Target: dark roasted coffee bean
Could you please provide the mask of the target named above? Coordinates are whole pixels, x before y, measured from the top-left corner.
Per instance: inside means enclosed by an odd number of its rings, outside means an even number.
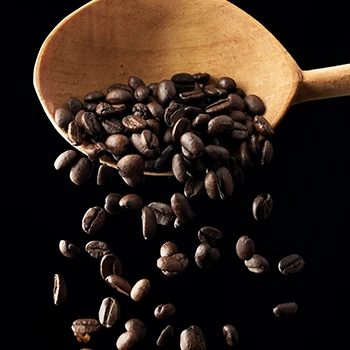
[[[138,186],[145,181],[145,176],[143,175],[141,175],[137,177],[136,176],[132,177],[122,177],[123,181],[129,186],[132,187],[136,187]]]
[[[141,133],[147,126],[146,120],[142,118],[135,115],[127,115],[129,116],[125,116],[122,120],[122,123],[125,129],[133,133]]]
[[[234,139],[236,140],[240,140],[240,141],[244,140],[248,138],[248,132],[246,128],[242,123],[234,122],[234,129],[230,136]]]
[[[172,139],[174,143],[179,143],[181,137],[184,133],[192,131],[191,130],[191,122],[189,119],[185,118],[180,118],[174,125],[172,129]]]
[[[204,107],[198,106],[194,106],[188,105],[190,106],[185,106],[185,117],[191,120],[192,120],[199,114],[204,113]]]
[[[203,154],[205,147],[201,138],[196,135],[195,133],[191,132],[186,132],[180,137],[180,141],[181,145],[186,152],[186,157],[190,159],[194,159],[199,157]]]
[[[174,144],[174,142],[172,136],[172,129],[174,128],[170,127],[168,127],[164,130],[163,137],[163,141],[164,145],[167,145]]]
[[[203,162],[203,157],[198,157],[194,159],[188,159],[184,154],[183,157],[188,175],[194,177],[198,178],[204,176],[205,173],[207,169],[207,165]]]
[[[67,133],[68,140],[72,145],[77,146],[81,145],[83,142],[83,131],[82,129],[77,122],[73,120],[69,123]]]
[[[198,326],[194,325],[192,325],[186,329],[181,332],[180,337],[180,346],[181,350],[206,350],[206,343],[202,331]]]
[[[231,156],[228,161],[227,164],[227,166],[233,178],[234,183],[238,186],[242,185],[244,181],[244,174],[242,169],[235,158]]]
[[[159,120],[152,118],[148,119],[146,119],[147,126],[147,130],[148,129],[157,136],[159,140],[160,140],[163,134],[163,126]]]
[[[89,102],[87,103],[86,103],[85,107],[85,111],[88,112],[94,112],[96,111],[97,103],[93,102]]]
[[[154,165],[154,169],[157,171],[166,171],[171,169],[171,166],[172,158],[176,150],[174,145],[168,145],[161,153],[157,159],[156,160]]]
[[[97,104],[95,112],[100,119],[107,118],[114,116],[116,113],[114,108],[110,103],[106,102],[101,102]]]
[[[129,76],[127,81],[127,85],[131,87],[134,91],[135,90],[140,86],[144,86],[146,85],[142,78],[135,76]]]
[[[186,91],[191,91],[194,89],[195,81],[192,75],[188,73],[177,73],[172,76],[171,79],[175,84],[176,89],[177,93],[180,93]]]
[[[145,129],[147,130],[143,130],[140,136],[140,141],[143,146],[147,148],[153,149],[158,148],[159,144],[159,141],[157,136],[149,130]]]
[[[113,275],[117,275],[121,276],[122,274],[122,267],[120,259],[114,254],[109,253],[102,256],[100,263],[100,273],[103,279],[105,280],[108,276]]]
[[[110,328],[119,320],[120,316],[120,306],[118,301],[114,298],[110,297],[107,297],[102,300],[99,311],[99,320],[100,324],[107,328]]]
[[[185,254],[181,253],[177,252],[179,253],[173,253],[175,254],[171,255],[172,258],[180,262],[183,268],[181,272],[182,274],[188,268],[189,264],[189,260]],[[163,271],[166,276],[171,275],[172,273],[168,271]]]
[[[189,177],[187,173],[186,174],[186,169],[185,162],[181,153],[177,153],[173,156],[172,161],[172,171],[176,179],[181,183],[185,183]]]
[[[250,136],[249,141],[249,146],[251,153],[255,156],[259,156],[261,153],[261,147],[259,139],[259,136],[256,134],[254,134]]]
[[[67,288],[65,280],[62,276],[61,274],[56,274],[55,273],[54,278],[53,297],[55,306],[56,305],[60,305],[65,301],[67,293]]]
[[[134,92],[134,96],[137,101],[142,102],[148,101],[147,100],[150,95],[150,91],[148,87],[149,86],[141,85],[137,87]]]
[[[92,240],[85,245],[85,250],[88,254],[94,258],[99,259],[97,258],[102,258],[102,257],[110,252],[110,248],[109,248],[108,244],[102,241],[94,240]]]
[[[201,177],[189,176],[184,186],[184,195],[189,199],[193,197],[198,196],[203,193],[204,189],[205,191],[204,181],[203,177]]]
[[[229,92],[231,92],[235,91],[236,87],[236,82],[230,77],[222,77],[218,79],[216,83],[216,87],[225,89],[226,90]]]
[[[273,200],[271,195],[267,193],[264,193],[259,195],[254,199],[252,209],[254,218],[259,222],[264,221],[269,217],[272,211],[273,205]]]
[[[161,257],[166,256],[171,256],[177,253],[178,253],[178,249],[177,245],[174,242],[168,241],[161,246],[160,251],[160,255]]]
[[[167,106],[175,97],[177,93],[175,84],[173,81],[169,80],[163,80],[159,82],[157,89],[157,96],[156,96],[159,102],[162,106]]]
[[[170,343],[172,339],[174,334],[174,330],[172,325],[168,325],[162,330],[156,342],[157,346],[163,347]]]
[[[118,89],[123,89],[131,93],[131,94],[133,93],[133,89],[128,85],[123,83],[113,83],[115,84],[111,84],[107,89],[107,92],[110,92],[111,90]]]
[[[160,148],[158,147],[151,148],[148,146],[143,144],[143,141],[145,144],[145,140],[142,141],[142,137],[141,136],[142,134],[137,133],[133,133],[130,138],[130,141],[137,151],[141,153],[144,156],[148,158],[155,158],[159,156],[160,154]],[[143,131],[147,131],[149,130],[145,130]],[[155,144],[157,143],[155,140]],[[154,134],[153,135],[156,137]]]
[[[250,271],[257,274],[262,274],[268,272],[269,268],[269,263],[265,258],[258,254],[254,254],[249,260],[244,260],[244,262],[248,269]]]
[[[164,120],[165,124],[169,127],[172,127],[179,119],[184,117],[185,115],[185,111],[183,106],[174,100],[173,99],[165,109],[164,114]]]
[[[274,131],[268,120],[263,117],[264,116],[256,115],[253,120],[256,131],[261,135],[267,138],[268,139],[272,138],[274,135]]]
[[[92,91],[90,92],[84,96],[84,101],[87,102],[96,102],[103,101],[105,98],[106,97],[104,93],[100,91]]]
[[[206,73],[196,73],[191,75],[193,76],[195,82],[199,83],[200,84],[206,84],[210,79],[210,74]]]
[[[165,303],[167,304],[160,304],[155,308],[154,313],[155,317],[159,319],[166,319],[174,315],[176,311],[176,309],[174,305],[170,303]]]
[[[73,164],[70,170],[70,174],[69,175],[72,182],[77,185],[82,185],[86,183],[90,178],[93,172],[93,165],[91,161],[86,157],[81,157],[78,161]]]
[[[138,210],[142,208],[143,206],[143,202],[142,198],[139,195],[132,193],[125,195],[119,200],[119,205],[123,208],[127,209],[128,210]]]
[[[220,166],[216,172],[217,184],[219,192],[219,195],[222,200],[225,200],[232,196],[233,193],[235,188],[235,185],[231,174],[227,167],[223,166]]]
[[[216,161],[224,161],[229,159],[230,157],[230,155],[227,149],[224,147],[217,145],[207,145],[205,148],[205,153],[212,159]]]
[[[122,277],[118,275],[114,274],[107,276],[105,280],[110,285],[115,289],[121,293],[126,295],[129,296],[132,288],[129,282]]]
[[[286,303],[282,303],[273,308],[273,312],[277,317],[281,317],[287,315],[296,314],[296,313],[298,309],[298,305],[294,302],[290,302]]]
[[[153,172],[155,171],[154,166],[156,159],[157,158],[149,158],[145,159],[145,164],[144,168],[145,172]]]
[[[126,154],[128,151],[130,147],[130,142],[129,137],[126,136],[122,134],[115,134],[108,136],[105,142],[106,149],[111,153],[115,155],[121,156]]]
[[[210,198],[214,200],[220,198],[220,194],[218,186],[218,182],[217,177],[214,171],[210,170],[209,170],[206,175],[204,181],[204,185],[206,192],[209,197]]]
[[[119,214],[123,211],[124,207],[123,209],[119,204],[120,199],[124,196],[118,193],[109,193],[105,198],[104,208],[107,213],[117,215],[115,214]]]
[[[246,94],[244,90],[238,87],[236,87],[235,93],[237,94],[244,99],[246,96]]]
[[[63,108],[58,108],[55,110],[54,117],[55,121],[58,127],[67,131],[69,123],[74,120],[74,116],[72,112],[70,110]]]
[[[244,99],[247,109],[248,113],[252,115],[253,116],[259,115],[263,115],[265,113],[266,109],[264,104],[260,97],[256,96],[258,95],[251,94],[249,95],[247,95]]]
[[[80,254],[81,249],[74,244],[67,240],[60,240],[59,245],[59,249],[61,253],[65,256],[69,258],[73,258]]]
[[[133,319],[129,319],[125,324],[125,329],[128,331],[133,332],[141,339],[143,339],[145,337],[146,333],[146,328],[144,324],[141,320],[136,318],[131,318]]]
[[[203,226],[198,232],[198,236],[199,240],[203,243],[207,243],[211,246],[217,245],[222,240],[223,236],[222,232],[216,228],[209,226]]]
[[[239,122],[240,123],[245,124],[246,120],[246,115],[243,111],[239,110],[231,110],[229,114],[228,114],[231,119],[235,122]]]
[[[152,101],[147,104],[147,107],[154,119],[155,118],[157,120],[163,120],[164,115],[165,111],[164,107],[159,103],[156,101]]]
[[[305,264],[305,263],[302,257],[297,254],[292,254],[288,256],[287,256],[282,259],[281,260],[278,265],[278,269],[282,274],[286,275],[290,275],[298,272],[302,270]]]
[[[121,121],[121,120],[118,119],[114,117],[113,117],[106,119],[102,120],[102,126],[105,132],[109,135],[118,134],[123,133],[125,129]]]
[[[157,259],[157,266],[166,276],[171,277],[176,276],[184,272],[185,268],[183,264],[172,256],[164,256]]]
[[[74,116],[75,115],[81,110],[84,109],[84,105],[83,102],[78,99],[74,97],[71,97],[68,101],[68,105],[70,109]]]
[[[187,198],[181,193],[174,193],[171,197],[170,201],[171,207],[177,218],[184,223],[186,222],[195,216],[195,214],[192,209]]]
[[[84,112],[81,118],[81,122],[84,129],[89,135],[94,136],[98,135],[102,132],[102,128],[97,116],[94,112]]]
[[[272,161],[273,155],[273,146],[270,140],[264,140],[263,143],[261,161],[261,165],[265,165],[270,163]]]
[[[231,109],[229,110],[236,110],[245,111],[246,107],[244,99],[242,97],[235,93],[229,93],[227,97],[230,101],[231,105],[230,103]]]
[[[127,184],[132,185],[132,188],[142,182],[143,178],[144,168],[144,161],[143,157],[137,154],[129,154],[122,157],[117,163],[116,168],[118,170],[120,177],[130,179],[133,180]]]
[[[71,328],[75,334],[81,335],[94,333],[100,331],[100,324],[98,320],[90,318],[80,318],[82,319],[78,319],[73,322]]]
[[[76,151],[74,150],[67,150],[63,152],[56,158],[56,159],[54,163],[54,167],[57,171],[58,170],[64,169],[70,167],[75,163],[78,158],[78,155]]]
[[[182,102],[187,105],[195,104],[199,104],[204,101],[206,100],[206,96],[204,92],[201,90],[190,90],[192,91],[187,91],[179,93],[179,97]]]
[[[126,90],[121,88],[116,88],[107,93],[105,100],[109,103],[112,104],[126,104],[130,103],[133,99],[133,94]]]
[[[149,239],[153,237],[157,228],[157,220],[156,216],[154,212],[150,207],[146,206],[145,205],[142,209],[142,216],[141,214],[142,222],[142,230],[143,236],[145,239]]]
[[[252,151],[251,149],[248,141],[244,141],[240,144],[239,149],[239,154],[238,158],[240,163],[242,167],[247,168],[249,168],[253,166],[254,165]]]
[[[98,206],[94,206],[94,207],[89,208],[84,215],[82,221],[82,229],[87,233],[92,235],[98,233],[96,232],[100,231],[104,224],[106,217],[106,211],[102,208]]]
[[[192,124],[192,128],[199,131],[207,131],[209,121],[210,121],[212,117],[208,114],[202,113],[200,113],[193,119]]]
[[[157,224],[164,226],[171,226],[174,222],[176,216],[170,204],[165,203],[161,202],[151,202],[151,203],[147,205],[153,210],[156,216],[157,222]]]
[[[214,260],[212,256],[212,250],[211,246],[207,243],[201,243],[197,248],[195,252],[195,256],[194,256],[197,266],[201,268],[205,268],[209,267],[213,264]]]
[[[134,332],[128,331],[126,331],[119,336],[116,342],[116,346],[118,350],[128,350],[134,347],[139,341],[140,340],[138,335]]]
[[[97,174],[97,185],[102,186],[103,186],[115,177],[116,173],[116,170],[110,166],[109,166],[106,164],[101,164],[98,169]]]
[[[145,298],[146,296],[149,292],[151,286],[149,280],[145,278],[143,278],[136,282],[134,286],[132,288],[130,292],[130,295],[131,299],[137,302],[138,302]]]
[[[225,115],[220,115],[211,119],[208,123],[207,131],[209,135],[214,136],[228,135],[231,134],[234,130],[234,123],[232,119],[229,116]]]
[[[236,247],[236,252],[239,258],[243,260],[248,260],[252,258],[255,253],[255,245],[253,240],[247,236],[243,235],[237,240]]]
[[[115,104],[111,104],[112,108],[113,106],[115,116],[118,117],[122,117],[126,115],[128,110],[128,106],[124,103],[117,103]],[[114,118],[112,115],[110,118]]]
[[[146,120],[147,119],[152,116],[150,114],[150,113],[146,104],[142,103],[138,102],[140,103],[135,103],[132,108],[132,113],[137,116],[141,117]]]
[[[223,328],[223,334],[225,338],[227,343],[229,346],[233,346],[237,344],[238,342],[238,332],[236,328],[230,324],[226,324]]]
[[[220,88],[216,87],[214,84],[210,83],[205,83],[203,86],[203,91],[208,98],[212,100],[216,100],[224,98],[227,96],[227,90]]]

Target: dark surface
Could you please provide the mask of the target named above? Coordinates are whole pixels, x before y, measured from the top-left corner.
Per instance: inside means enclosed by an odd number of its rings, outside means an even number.
[[[30,33],[25,54],[27,65],[24,75],[29,83],[21,100],[22,118],[16,129],[16,140],[21,139],[21,147],[11,153],[8,162],[3,165],[4,185],[2,205],[2,235],[10,237],[11,242],[5,245],[4,281],[11,277],[10,287],[4,289],[15,303],[5,321],[16,335],[9,338],[13,349],[80,349],[87,346],[95,350],[115,349],[118,336],[125,331],[124,324],[129,318],[136,317],[144,321],[147,328],[147,336],[136,348],[156,348],[156,340],[162,329],[170,323],[176,332],[169,349],[178,349],[180,332],[194,323],[202,328],[209,349],[229,349],[222,334],[222,327],[229,322],[237,327],[240,339],[236,349],[319,349],[322,345],[329,349],[342,348],[347,342],[347,327],[339,317],[347,313],[348,275],[347,241],[348,231],[348,137],[350,109],[349,97],[310,102],[292,107],[276,130],[273,142],[275,154],[272,164],[247,177],[246,186],[233,198],[225,202],[214,202],[203,196],[192,204],[197,216],[182,229],[159,227],[154,238],[148,242],[142,238],[140,212],[131,212],[121,216],[109,217],[104,229],[95,236],[89,236],[81,229],[81,218],[90,206],[103,206],[104,198],[111,192],[140,194],[146,204],[155,201],[169,201],[172,194],[183,187],[172,178],[148,178],[139,190],[130,189],[118,178],[110,186],[98,187],[94,176],[84,186],[76,186],[69,179],[68,170],[56,171],[52,164],[59,154],[71,147],[54,129],[44,113],[31,83],[33,66],[42,42],[59,21],[86,2],[82,1],[35,1],[25,14],[28,22],[18,33],[22,43]],[[239,1],[233,2],[261,22],[284,46],[303,70],[350,63],[348,13],[345,2],[338,0],[311,6],[312,2],[299,0],[275,5],[262,1]],[[151,294],[138,303],[112,289],[99,275],[99,262],[84,251],[85,244],[93,238],[107,242],[123,263],[123,275],[132,285],[143,277],[151,280]],[[103,329],[87,344],[78,343],[69,327],[76,318],[87,317],[97,318],[102,298],[114,296],[121,304],[121,318],[112,329]],[[212,225],[223,232],[224,238],[219,246],[221,257],[216,266],[207,270],[198,269],[193,258],[198,243],[197,231],[203,225]],[[179,278],[167,278],[156,267],[160,245],[168,240],[174,240],[190,260],[190,268]],[[234,251],[236,241],[243,233],[255,240],[257,252],[270,260],[270,271],[262,277],[249,272]],[[251,205],[255,195],[268,191],[274,198],[273,214],[265,224],[257,224],[251,214]],[[296,252],[305,260],[305,268],[295,276],[284,276],[277,269],[279,259]],[[68,290],[66,302],[60,306],[54,305],[52,294],[54,273],[61,273],[66,279]],[[294,301],[300,305],[297,315],[283,319],[276,318],[272,310],[278,303]],[[73,260],[65,257],[58,251],[58,241],[66,238],[83,249],[81,255]],[[153,314],[156,305],[172,301],[178,310],[170,320],[157,320]]]

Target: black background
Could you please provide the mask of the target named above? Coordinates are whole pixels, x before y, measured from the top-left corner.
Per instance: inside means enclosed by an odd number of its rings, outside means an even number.
[[[146,323],[147,336],[136,348],[156,348],[156,340],[161,330],[168,324],[174,325],[175,335],[169,349],[179,349],[179,333],[193,323],[201,327],[206,338],[208,349],[229,348],[221,334],[223,325],[230,323],[237,327],[240,337],[237,349],[318,349],[323,345],[329,349],[337,349],[346,343],[346,325],[340,318],[347,313],[348,293],[348,183],[350,98],[346,97],[309,102],[291,107],[278,127],[273,141],[275,153],[272,164],[247,177],[246,187],[233,198],[225,202],[214,202],[205,197],[192,202],[197,216],[182,229],[166,229],[160,226],[152,240],[146,241],[142,238],[140,212],[131,212],[119,217],[110,217],[102,231],[94,237],[88,236],[81,228],[81,218],[90,206],[103,206],[106,195],[111,192],[140,194],[146,204],[155,201],[169,201],[172,194],[182,188],[173,178],[148,178],[141,188],[131,190],[118,178],[108,186],[97,186],[94,175],[86,185],[76,186],[70,181],[68,171],[56,171],[52,164],[60,153],[71,147],[54,129],[46,116],[34,91],[32,76],[36,56],[45,38],[62,19],[86,2],[76,1],[36,1],[26,7],[9,9],[17,20],[10,35],[14,36],[15,49],[6,58],[5,72],[15,93],[2,119],[11,122],[3,130],[6,142],[2,144],[6,160],[2,163],[3,191],[2,201],[3,269],[3,291],[9,294],[3,306],[10,311],[6,320],[11,348],[46,349],[80,349],[85,346],[97,350],[116,349],[115,342],[124,329],[124,324],[129,318],[138,317]],[[292,2],[232,1],[263,24],[285,47],[303,70],[326,67],[350,62],[348,14],[346,3],[339,0],[323,3],[297,0]],[[123,276],[133,284],[141,278],[150,278],[151,294],[138,303],[112,289],[99,276],[99,263],[84,251],[85,244],[93,238],[106,241],[123,262]],[[106,296],[113,296],[120,302],[122,317],[112,329],[103,329],[86,345],[77,342],[70,327],[75,318],[88,317],[97,318],[100,303]],[[216,266],[203,271],[194,264],[193,255],[198,244],[197,231],[203,225],[215,226],[223,232],[224,240],[219,246],[221,257]],[[190,267],[180,278],[166,278],[156,267],[160,245],[172,239],[190,259]],[[269,260],[271,268],[268,274],[261,276],[249,272],[235,254],[235,241],[244,233],[254,239],[258,252]],[[268,192],[274,197],[274,207],[270,219],[262,225],[254,221],[251,214],[251,204],[254,197],[261,192]],[[293,253],[301,254],[306,263],[304,270],[295,276],[285,277],[277,271],[280,258]],[[54,273],[61,273],[69,286],[66,302],[60,306],[54,305],[52,295]],[[283,319],[273,316],[272,309],[277,303],[295,301],[300,305],[296,316]],[[60,239],[69,240],[82,248],[81,255],[75,259],[67,259],[57,250]],[[162,321],[155,318],[153,312],[157,304],[173,302],[178,311],[170,320]]]

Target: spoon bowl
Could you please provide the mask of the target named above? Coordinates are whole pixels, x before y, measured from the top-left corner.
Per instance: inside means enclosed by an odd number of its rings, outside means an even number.
[[[225,0],[176,0],[172,1],[156,0],[148,1],[130,0],[126,3],[121,0],[93,0],[75,11],[61,21],[46,38],[39,52],[34,69],[34,87],[45,112],[55,128],[67,140],[67,133],[56,125],[54,114],[56,108],[64,106],[72,96],[82,100],[88,91],[102,90],[114,83],[126,83],[128,76],[137,76],[143,79],[146,84],[166,79],[179,72],[195,73],[200,72],[209,72],[214,81],[223,76],[232,77],[246,94],[256,94],[263,100],[266,107],[265,117],[274,129],[280,123],[289,108],[294,104],[306,101],[350,95],[350,64],[304,71],[300,69],[296,62],[276,38],[261,24],[241,9]],[[117,163],[102,157],[101,162],[113,167]],[[85,144],[75,147],[85,154]],[[147,175],[172,175],[172,173],[152,173]]]

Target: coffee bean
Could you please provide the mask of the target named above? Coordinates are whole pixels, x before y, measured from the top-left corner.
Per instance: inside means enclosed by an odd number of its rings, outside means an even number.
[[[56,274],[55,273],[54,278],[53,297],[55,306],[56,305],[60,305],[65,301],[67,294],[67,288],[65,280],[62,276],[61,274]]]
[[[94,240],[92,240],[85,245],[85,250],[88,254],[94,258],[98,259],[102,257],[110,252],[110,248],[109,248],[108,244],[102,241]]]
[[[200,156],[201,156],[204,151],[205,147],[201,138],[196,135],[195,133],[191,132],[186,132],[180,137],[180,141],[181,145],[186,151],[186,157],[191,158],[189,159],[194,159]]]
[[[193,119],[192,124],[192,128],[199,131],[203,131],[206,132],[208,127],[208,125],[209,121],[213,118],[208,114],[202,113],[200,114],[199,114]]]
[[[210,74],[208,73],[196,73],[191,75],[193,76],[195,82],[200,83],[198,84],[203,84],[207,83],[210,79]]]
[[[77,122],[73,120],[69,124],[67,130],[68,135],[67,136],[68,140],[72,145],[77,146],[81,145],[83,142],[83,131],[81,127],[79,126]]]
[[[174,193],[170,199],[171,207],[174,213],[179,220],[185,223],[195,216],[195,214],[190,205],[188,200],[183,194],[179,193]]]
[[[181,153],[177,153],[173,156],[172,161],[172,171],[176,179],[181,183],[185,183],[189,177],[186,171],[186,169],[185,162]]]
[[[269,139],[273,137],[274,135],[274,131],[267,119],[266,120],[263,116],[257,115],[256,115],[253,120],[256,131],[261,135]]]
[[[219,115],[209,120],[208,125],[207,131],[209,135],[216,136],[227,135],[232,133],[234,129],[234,123],[232,119],[229,116],[225,115]]]
[[[83,335],[85,334],[89,334],[100,331],[100,324],[98,320],[91,318],[83,318],[75,320],[72,324],[71,329],[72,329],[74,333]]]
[[[105,222],[106,216],[106,211],[102,208],[98,206],[96,206],[88,209],[84,215],[82,221],[82,229],[87,233],[92,235],[98,233],[96,232],[100,231],[103,226]]]
[[[263,144],[261,161],[261,165],[269,164],[271,161],[273,157],[273,148],[272,144],[270,140],[265,140]]]
[[[222,240],[223,236],[222,232],[216,228],[209,226],[203,226],[198,232],[198,236],[199,240],[203,243],[207,243],[211,246],[217,245]]]
[[[248,95],[244,98],[248,113],[252,115],[253,116],[259,115],[263,115],[265,113],[266,109],[266,108],[261,98],[256,95],[252,94]]]
[[[114,274],[113,274],[111,275],[110,275],[105,279],[108,284],[121,293],[126,295],[129,296],[132,288],[129,282],[127,281],[122,277],[118,275]]]
[[[281,317],[287,315],[295,314],[296,313],[298,309],[298,305],[294,302],[287,302],[289,303],[285,303],[279,304],[273,308],[273,312],[277,317]]]
[[[54,167],[57,171],[58,170],[64,169],[70,167],[74,164],[78,157],[78,155],[76,151],[74,150],[67,150],[63,152],[56,158],[56,159],[54,163]]]
[[[160,255],[161,257],[166,256],[171,256],[177,253],[178,253],[178,248],[176,244],[174,242],[168,241],[163,244],[160,249]]]
[[[191,131],[191,121],[187,118],[180,118],[174,125],[172,129],[172,139],[174,143],[178,144],[180,141],[181,136],[185,133]]]
[[[143,202],[142,198],[139,195],[132,193],[125,195],[119,200],[119,205],[123,208],[127,209],[128,210],[138,210],[142,208],[143,206]]]
[[[106,164],[101,164],[98,169],[97,174],[97,180],[96,182],[98,186],[103,186],[105,185],[113,179],[116,174],[116,170],[110,166],[109,166]],[[105,209],[106,211],[106,206]]]
[[[237,344],[238,340],[238,332],[236,328],[230,324],[226,324],[223,328],[223,334],[225,338],[227,343],[229,346],[233,346]]]
[[[229,170],[224,166],[220,166],[216,172],[217,185],[219,193],[220,199],[225,200],[232,196],[233,193],[235,188],[235,184],[234,184],[232,176]]]
[[[142,229],[143,237],[146,239],[151,239],[154,235],[157,228],[157,220],[156,216],[154,212],[151,208],[147,206],[143,206],[141,218],[142,218]]]
[[[121,120],[118,119],[114,117],[111,117],[107,119],[103,119],[101,123],[102,127],[106,134],[111,135],[116,134],[120,134],[124,132],[126,130],[125,129],[121,121]]]
[[[111,153],[115,155],[125,155],[128,151],[130,147],[130,138],[122,134],[112,134],[106,138],[105,143],[106,149]]]
[[[105,96],[105,101],[111,104],[126,104],[130,103],[133,99],[133,94],[129,91],[126,90],[122,88],[116,88],[107,93],[106,98]]]
[[[210,170],[209,170],[206,175],[204,181],[204,186],[207,194],[211,199],[215,200],[221,197],[220,196],[218,185],[218,182],[217,177],[214,171]]]
[[[141,133],[147,126],[147,122],[141,117],[134,115],[127,115],[129,116],[125,116],[122,120],[122,123],[125,129],[133,133]]]
[[[135,284],[132,288],[130,292],[130,296],[134,301],[138,302],[143,299],[149,293],[150,287],[150,282],[149,280],[144,278],[145,279],[141,279],[137,282]]]
[[[135,154],[129,154],[124,156],[117,162],[116,167],[120,175],[125,182],[131,187],[135,187],[143,181],[144,175],[144,160],[141,155]]]
[[[131,318],[133,319],[129,319],[125,324],[125,329],[128,331],[135,333],[139,338],[139,339],[143,339],[145,337],[146,333],[146,328],[144,324],[140,319],[136,318]]]
[[[118,350],[127,350],[133,348],[139,341],[140,340],[138,335],[134,332],[128,331],[126,331],[119,336],[116,342],[116,346]]]
[[[65,240],[61,240],[59,243],[59,249],[63,255],[69,258],[73,258],[80,254],[80,248],[78,247],[74,244],[69,241]]]
[[[255,245],[253,240],[247,236],[243,235],[237,240],[236,247],[236,252],[239,258],[243,260],[248,260],[252,258],[255,253]]]
[[[180,346],[181,350],[206,350],[206,344],[204,336],[201,329],[197,326],[196,325],[192,325],[186,329],[181,332],[180,337]]]
[[[57,108],[54,113],[54,118],[56,123],[58,127],[67,131],[69,123],[74,120],[74,116],[72,112],[70,110],[63,108]]]
[[[184,195],[189,199],[200,195],[205,189],[204,184],[204,180],[201,176],[197,178],[193,176],[189,176],[185,184],[184,189]]]
[[[84,96],[84,101],[87,102],[96,102],[103,101],[105,98],[106,97],[104,93],[101,91],[100,91],[95,90],[88,93]]]
[[[266,193],[264,193],[259,195],[254,199],[252,209],[254,218],[258,221],[260,222],[264,221],[271,215],[273,204],[273,200],[270,194]]]
[[[166,303],[164,304],[160,304],[155,308],[154,313],[155,317],[159,319],[166,319],[174,315],[176,311],[176,309],[174,305],[170,303]]]
[[[119,302],[114,298],[110,297],[108,297],[103,299],[99,310],[99,321],[103,326],[107,328],[111,328],[119,319],[121,314]]]
[[[223,146],[215,145],[209,145],[205,146],[205,152],[212,160],[217,161],[221,161],[228,160],[230,157],[229,151],[224,147]]]
[[[214,262],[218,260],[220,256],[219,251],[215,251],[215,257],[214,259],[213,254],[212,247],[207,243],[201,243],[197,248],[195,252],[195,261],[198,267],[202,268],[206,268],[212,266]]]
[[[164,107],[159,103],[156,101],[152,101],[147,104],[147,107],[153,117],[154,118],[159,121],[163,118],[165,111]]]
[[[103,255],[100,262],[100,273],[103,279],[105,280],[108,276],[113,275],[123,276],[122,275],[122,265],[120,259],[114,254],[109,253],[104,255]]]
[[[182,262],[176,259],[172,256],[161,256],[157,261],[157,266],[165,275],[169,277],[173,277],[181,274],[185,271],[186,267]]]
[[[246,115],[243,111],[239,110],[231,110],[229,114],[228,114],[231,119],[235,122],[239,122],[240,123],[245,124],[246,120]]]
[[[156,342],[157,345],[161,347],[164,346],[168,345],[171,341],[173,337],[174,333],[174,330],[172,325],[168,325],[162,330]]]
[[[268,272],[269,268],[269,263],[265,258],[260,255],[256,254],[254,254],[249,260],[245,260],[244,262],[248,269],[250,271],[257,274],[262,274]]]
[[[235,81],[230,77],[222,77],[218,79],[216,83],[216,87],[225,89],[226,90],[229,92],[231,92],[235,91],[237,85]]]
[[[172,158],[176,150],[174,146],[170,144],[164,149],[156,160],[154,165],[154,169],[157,171],[165,171],[171,168],[171,166]]]
[[[94,136],[98,135],[102,132],[102,128],[101,124],[98,119],[97,115],[95,113],[90,111],[90,112],[87,111],[82,114],[81,119],[81,123],[84,129],[89,135]]]
[[[129,76],[127,81],[127,85],[134,90],[135,90],[140,86],[144,86],[146,85],[142,78],[135,76]]]
[[[253,167],[254,164],[253,159],[253,155],[250,145],[247,141],[244,141],[240,144],[239,149],[239,161],[242,167],[245,168],[249,168]]]
[[[150,95],[150,91],[149,87],[144,85],[141,85],[137,87],[134,92],[134,97],[135,97],[137,101],[142,102],[146,102],[148,98]]]
[[[221,99],[227,96],[227,90],[224,90],[226,89],[216,87],[214,84],[210,83],[205,83],[202,88],[205,94],[210,100],[211,101]]]
[[[81,157],[78,161],[73,164],[70,170],[70,180],[75,184],[79,186],[85,184],[90,178],[93,172],[93,165],[91,161],[86,157]]]
[[[200,89],[196,90],[194,90],[182,92],[179,93],[179,97],[182,102],[187,105],[196,104],[198,104],[205,101],[206,100],[206,96],[204,92]]]
[[[164,226],[171,226],[174,222],[176,216],[170,204],[165,203],[161,202],[152,202],[147,206],[150,207],[154,212],[156,217],[157,223],[158,224]]]
[[[160,148],[158,147],[153,147],[152,149],[151,145],[145,145],[142,140],[142,136],[140,135],[148,130],[144,130],[141,134],[138,133],[133,133],[130,138],[130,140],[131,144],[135,147],[137,151],[146,157],[155,158],[159,156],[160,154]]]
[[[173,100],[177,93],[175,84],[173,81],[169,80],[163,80],[159,82],[157,89],[157,98],[159,102],[162,106],[166,106],[167,105]]]
[[[120,214],[124,209],[125,208],[119,205],[120,200],[123,196],[122,194],[116,193],[111,193],[107,195],[105,199],[104,208],[107,213],[114,215]]]
[[[280,260],[279,264],[278,265],[278,269],[281,273],[285,275],[289,275],[294,274],[300,271],[304,268],[305,263],[302,257],[297,254],[292,254],[288,256],[287,256]]]
[[[84,109],[84,105],[83,102],[78,99],[74,97],[71,97],[67,102],[70,109],[74,116],[75,115],[81,110]]]
[[[185,117],[185,111],[183,105],[182,105],[174,100],[169,103],[168,107],[165,108],[164,115],[164,120],[165,124],[169,127],[173,127],[176,122],[180,119]]]

